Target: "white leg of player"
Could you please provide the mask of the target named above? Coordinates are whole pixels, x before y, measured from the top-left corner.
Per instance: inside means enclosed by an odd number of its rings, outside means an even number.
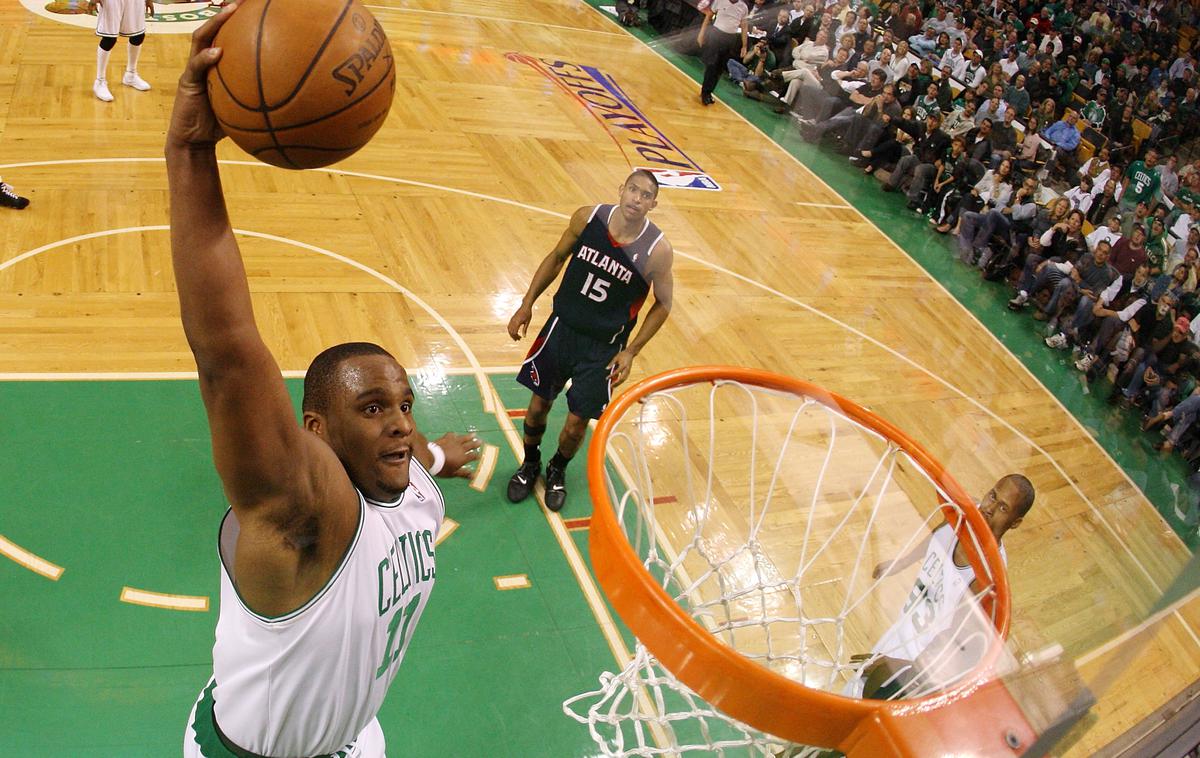
[[[97,72],[93,87],[94,95],[99,99],[105,102],[111,102],[113,97],[107,86],[106,79],[106,71],[111,51],[105,50],[97,46]]]
[[[137,64],[140,57],[141,45],[129,45],[128,63],[122,80],[124,85],[132,87],[137,90],[142,91],[147,91],[152,87],[137,74]]]

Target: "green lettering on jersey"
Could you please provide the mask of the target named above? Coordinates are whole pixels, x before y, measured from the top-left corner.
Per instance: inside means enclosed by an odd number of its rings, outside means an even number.
[[[388,640],[386,645],[383,659],[376,673],[376,678],[383,676],[394,662],[398,659],[407,641],[412,619],[422,599],[422,593],[416,593],[405,607],[394,613],[388,627]]]

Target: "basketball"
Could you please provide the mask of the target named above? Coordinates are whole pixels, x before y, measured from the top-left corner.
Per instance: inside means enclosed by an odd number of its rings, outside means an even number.
[[[222,49],[221,59],[208,73],[208,95],[218,122],[235,143],[255,158],[275,166],[296,169],[323,167],[344,159],[363,147],[384,124],[395,90],[394,62],[390,44],[380,24],[358,0],[245,0],[218,33],[213,45]]]

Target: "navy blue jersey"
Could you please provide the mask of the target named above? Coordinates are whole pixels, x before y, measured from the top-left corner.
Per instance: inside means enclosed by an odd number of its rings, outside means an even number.
[[[624,344],[650,289],[649,275],[651,254],[663,235],[659,229],[647,219],[639,236],[625,245],[617,244],[609,234],[608,223],[616,209],[614,205],[602,204],[594,209],[568,260],[562,282],[554,297],[554,312],[567,324],[577,331],[608,342]]]

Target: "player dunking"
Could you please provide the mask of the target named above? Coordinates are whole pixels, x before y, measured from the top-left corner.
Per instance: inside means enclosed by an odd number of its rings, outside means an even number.
[[[231,507],[220,526],[221,592],[211,679],[201,692],[185,726],[184,757],[327,756],[384,757],[384,734],[375,718],[426,605],[436,576],[434,546],[444,514],[443,498],[430,473],[453,475],[477,455],[477,440],[465,435],[447,435],[430,445],[413,424],[414,394],[404,369],[383,348],[367,343],[338,344],[317,356],[305,375],[302,425],[298,424],[278,366],[257,331],[245,270],[225,206],[214,148],[222,135],[206,96],[206,72],[221,54],[208,46],[237,6],[231,5],[194,32],[190,60],[181,78],[166,142],[173,264],[185,334],[194,355],[211,432],[214,461]]]
[[[987,640],[969,639],[978,630],[968,617],[969,609],[966,598],[983,590],[968,562],[964,548],[949,524],[943,523],[906,555],[893,561],[884,561],[874,568],[873,577],[877,579],[900,571],[921,557],[921,570],[899,618],[873,647],[872,653],[852,657],[853,661],[864,664],[857,677],[848,684],[846,694],[882,699],[906,695],[916,689],[924,691],[969,671],[977,662]],[[1000,548],[1002,560],[1007,561],[1002,539],[1009,530],[1017,527],[1033,505],[1035,491],[1028,479],[1021,474],[1010,474],[1001,478],[979,503],[979,508]]]
[[[637,169],[620,186],[620,204],[578,208],[553,251],[541,261],[522,302],[508,324],[508,333],[514,341],[524,336],[532,318],[532,304],[548,288],[566,263],[566,271],[553,300],[553,311],[532,346],[516,379],[533,392],[524,423],[524,462],[510,480],[506,496],[515,503],[529,496],[542,467],[540,447],[549,410],[569,378],[572,384],[567,395],[569,413],[558,440],[558,449],[545,470],[546,507],[557,512],[566,500],[565,469],[583,441],[588,419],[598,418],[611,398],[611,389],[627,378],[634,358],[666,321],[671,306],[673,250],[662,232],[645,217],[657,204],[658,182],[650,172]],[[635,338],[628,341],[639,311],[652,287],[655,300]]]
[[[122,80],[123,84],[140,91],[147,91],[152,87],[137,74],[137,66],[146,30],[146,19],[152,17],[154,12],[153,0],[89,0],[88,13],[97,13],[96,35],[100,37],[97,53],[97,71],[93,86],[94,96],[104,102],[111,102],[113,97],[107,83],[107,67],[109,58],[119,36],[127,37],[129,41],[128,61]]]

